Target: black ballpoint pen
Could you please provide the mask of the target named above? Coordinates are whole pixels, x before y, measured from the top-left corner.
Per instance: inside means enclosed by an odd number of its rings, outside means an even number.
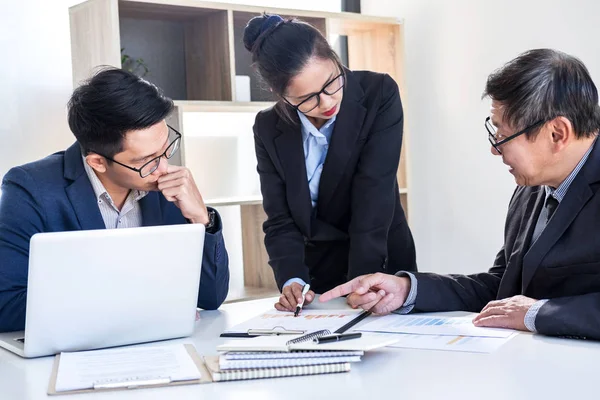
[[[362,336],[362,333],[358,332],[360,333],[337,334],[330,335],[318,337],[313,340],[314,342],[318,344],[334,342],[347,340],[359,338]]]
[[[310,289],[310,284],[307,284],[303,286],[301,302],[298,304],[294,313],[294,317],[297,317],[299,314],[304,304],[306,294],[307,294]]]

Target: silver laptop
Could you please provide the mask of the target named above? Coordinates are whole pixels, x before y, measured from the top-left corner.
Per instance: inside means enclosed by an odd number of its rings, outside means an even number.
[[[52,355],[64,351],[79,351],[190,336],[194,329],[203,250],[205,227],[199,224],[139,228],[45,233],[35,234],[30,241],[29,267],[25,332],[0,333],[0,346],[26,358]]]

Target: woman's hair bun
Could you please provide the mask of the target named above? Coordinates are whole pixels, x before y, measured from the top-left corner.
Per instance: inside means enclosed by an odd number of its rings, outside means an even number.
[[[275,27],[285,20],[278,15],[263,14],[263,15],[252,18],[248,23],[244,29],[243,42],[245,47],[248,51],[252,52],[257,41],[261,35],[270,29]]]

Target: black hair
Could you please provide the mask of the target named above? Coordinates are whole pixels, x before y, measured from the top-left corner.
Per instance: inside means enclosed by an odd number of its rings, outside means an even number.
[[[262,14],[263,15],[252,18],[245,27],[243,39],[245,48],[252,53],[252,62],[260,77],[279,97],[283,96],[291,79],[298,74],[311,58],[315,57],[326,60],[332,60],[343,74],[344,70],[341,60],[318,29],[307,23],[297,19],[284,19],[277,15]],[[275,108],[280,117],[292,122],[295,112],[293,108],[283,101],[279,101]]]
[[[592,137],[600,128],[600,107],[598,103],[598,92],[585,65],[578,59],[565,53],[550,49],[535,49],[523,53],[490,75],[487,82],[483,97],[488,96],[504,106],[503,119],[518,131],[541,121],[548,121],[560,116],[567,118],[572,124],[577,138]],[[539,127],[525,134],[531,139],[539,132]]]
[[[82,150],[82,154],[96,153],[110,158],[123,150],[123,140],[128,131],[144,129],[154,125],[165,119],[170,114],[174,107],[173,101],[164,95],[158,87],[131,73],[121,69],[110,67],[101,70],[90,79],[75,89],[68,103],[68,123]]]

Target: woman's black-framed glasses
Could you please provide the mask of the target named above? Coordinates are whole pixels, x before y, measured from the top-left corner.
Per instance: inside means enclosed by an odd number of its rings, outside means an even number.
[[[159,166],[160,161],[163,157],[169,159],[173,157],[179,149],[182,135],[178,131],[171,127],[172,126],[167,125],[169,130],[174,132],[177,136],[169,145],[166,149],[164,153],[154,158],[147,162],[139,168],[132,167],[117,161],[111,158],[98,153],[96,153],[100,155],[106,159],[111,161],[119,165],[139,173],[141,178],[145,178],[157,170]]]
[[[343,88],[345,84],[345,76],[343,72],[325,84],[323,88],[317,93],[312,94],[312,95],[296,105],[293,104],[283,97],[284,101],[292,107],[297,110],[303,113],[307,113],[317,108],[320,104],[320,96],[324,93],[330,96],[333,95]]]
[[[543,119],[535,123],[518,132],[503,139],[498,140],[498,134],[495,126],[491,122],[491,117],[488,116],[485,121],[485,127],[488,133],[488,139],[491,144],[498,153],[501,154],[500,146],[517,137],[535,128],[544,123]]]

